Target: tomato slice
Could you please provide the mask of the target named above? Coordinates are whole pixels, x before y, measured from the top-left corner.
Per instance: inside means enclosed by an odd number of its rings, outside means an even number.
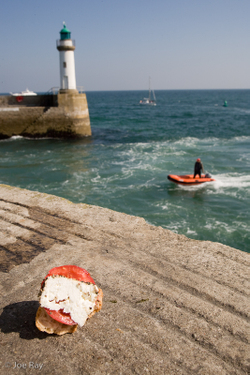
[[[45,278],[42,283],[42,285],[49,276],[55,275],[59,275],[74,279],[81,281],[88,282],[95,284],[94,280],[93,280],[88,272],[84,269],[80,267],[73,265],[66,265],[64,266],[56,267],[51,269]]]
[[[47,308],[44,308],[46,311],[50,316],[50,317],[59,322],[68,325],[73,325],[78,324],[72,320],[70,314],[71,313],[64,313],[63,310],[57,310],[59,311],[53,310],[51,310]]]
[[[63,266],[57,267],[51,269],[48,273],[44,280],[42,281],[41,286],[42,288],[46,279],[50,276],[55,275],[59,275],[74,279],[88,283],[90,283],[95,284],[94,280],[93,280],[88,272],[84,269],[80,267],[73,265],[67,265]],[[55,320],[61,323],[69,325],[73,325],[77,324],[71,318],[70,313],[64,313],[62,309],[57,311],[55,310],[51,310],[47,308],[45,308],[46,312]]]

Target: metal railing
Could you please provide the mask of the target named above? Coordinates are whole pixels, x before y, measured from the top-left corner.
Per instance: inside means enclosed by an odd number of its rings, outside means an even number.
[[[46,93],[47,94],[55,95],[59,93],[57,92],[61,89],[58,87],[53,87],[49,89]]]
[[[83,86],[77,86],[77,91],[78,89],[79,93],[84,93],[85,92]]]
[[[60,89],[60,87],[53,87],[49,89],[46,93],[47,94],[55,95],[58,94],[58,93]],[[84,86],[77,86],[76,89],[77,89],[79,93],[84,93],[85,91],[83,87]]]
[[[75,40],[73,39],[64,39],[66,40],[57,39],[56,42],[57,47],[61,45],[65,46],[69,45],[70,47],[71,45],[75,46]],[[61,42],[67,42],[65,41],[70,41],[73,43],[71,44],[72,43],[69,44],[65,43],[61,44]]]

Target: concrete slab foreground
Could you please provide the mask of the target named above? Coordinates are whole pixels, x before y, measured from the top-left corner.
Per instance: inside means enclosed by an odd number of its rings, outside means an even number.
[[[218,243],[192,240],[159,227],[150,226],[143,219],[99,207],[73,203],[61,198],[4,185],[0,185],[0,363],[0,374],[97,374],[189,374],[212,375],[250,374],[249,349],[249,319],[250,313],[249,290],[249,254]],[[51,268],[67,264],[75,264],[88,270],[96,283],[104,292],[103,309],[73,334],[61,336],[48,335],[37,330],[34,324],[41,281]]]

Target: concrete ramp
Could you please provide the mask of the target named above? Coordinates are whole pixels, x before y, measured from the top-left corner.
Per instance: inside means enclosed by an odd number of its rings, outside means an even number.
[[[249,317],[250,313],[249,290],[249,254],[218,243],[192,240],[159,227],[150,226],[143,219],[99,207],[72,203],[62,198],[3,185],[0,185],[0,331],[0,374],[88,374],[92,375],[113,374],[174,374],[225,375],[250,373],[249,351]],[[61,336],[48,335],[37,330],[34,323],[38,302],[38,294],[41,282],[51,268],[66,264],[75,264],[88,270],[98,286],[102,288],[104,293],[103,308],[74,333]]]

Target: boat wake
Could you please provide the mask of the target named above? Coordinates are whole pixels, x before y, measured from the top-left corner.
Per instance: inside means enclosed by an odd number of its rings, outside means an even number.
[[[213,185],[217,190],[224,188],[236,188],[241,189],[250,188],[250,175],[244,175],[236,173],[232,174],[224,174],[216,175],[215,178],[216,180]]]

